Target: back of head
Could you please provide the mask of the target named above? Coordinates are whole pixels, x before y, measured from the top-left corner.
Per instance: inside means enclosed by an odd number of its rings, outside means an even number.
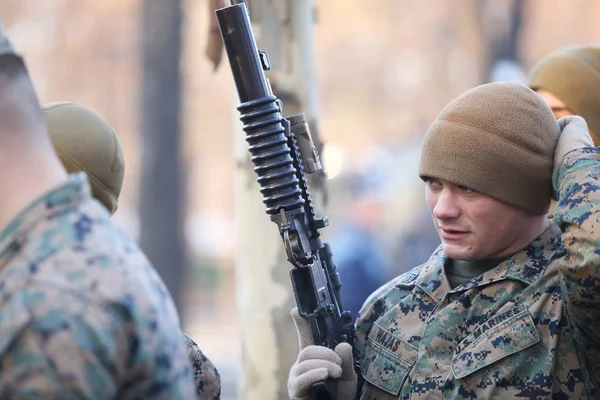
[[[81,171],[86,172],[89,178],[93,196],[103,204],[111,213],[115,212],[118,206],[118,199],[122,188],[124,176],[124,156],[120,141],[116,133],[106,120],[90,109],[81,105],[63,102],[46,104],[43,108],[49,134],[56,152],[68,173]]]
[[[570,46],[559,49],[539,60],[532,69],[528,78],[528,86],[535,90],[543,89],[551,93],[558,98],[574,113],[583,117],[596,137],[594,139],[596,143],[600,143],[600,46]]]
[[[552,185],[551,181],[554,151],[560,134],[558,124],[551,110],[535,92],[524,86],[512,83],[489,83],[469,90],[448,104],[441,112],[426,133],[422,148],[419,174],[422,178],[431,177],[448,181],[477,191],[535,214],[546,214],[552,195]]]
[[[0,24],[0,138],[3,142],[4,149],[9,151],[16,147],[21,148],[33,145],[48,145],[44,121],[39,102],[32,82],[29,76],[24,60],[14,52],[9,40],[4,36],[1,21]]]

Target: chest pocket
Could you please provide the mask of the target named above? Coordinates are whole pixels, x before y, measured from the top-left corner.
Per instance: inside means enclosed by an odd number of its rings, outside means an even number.
[[[416,361],[418,349],[414,346],[409,344],[376,324],[374,324],[368,337],[367,348],[365,354],[367,355],[361,364],[361,370],[364,380],[387,393],[394,395],[398,395],[412,368]]]
[[[493,317],[479,326],[466,338],[459,344],[456,350],[456,355],[452,361],[452,371],[456,379],[464,378],[504,358],[517,353],[539,342],[541,337],[529,313],[525,308],[518,306],[513,309]]]

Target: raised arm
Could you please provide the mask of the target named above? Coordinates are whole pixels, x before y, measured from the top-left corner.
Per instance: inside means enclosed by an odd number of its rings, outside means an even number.
[[[553,182],[558,201],[554,219],[563,231],[562,240],[567,252],[560,265],[561,279],[561,287],[564,298],[567,319],[572,326],[576,340],[591,370],[597,370],[600,362],[600,151],[594,147],[585,122],[581,117],[566,117],[559,120],[562,131],[555,155],[555,163]],[[594,381],[599,382],[600,374],[595,373]]]

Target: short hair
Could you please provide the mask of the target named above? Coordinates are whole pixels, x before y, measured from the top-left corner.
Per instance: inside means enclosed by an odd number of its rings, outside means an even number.
[[[23,58],[15,54],[5,54],[0,56],[0,135],[4,135],[7,140],[6,134],[17,133],[20,138],[32,138],[32,135],[42,135],[46,133],[45,128],[45,119],[34,87]]]

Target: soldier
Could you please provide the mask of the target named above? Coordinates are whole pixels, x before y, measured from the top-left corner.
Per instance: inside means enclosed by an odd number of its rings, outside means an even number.
[[[585,122],[579,115],[556,120],[551,110],[532,89],[512,83],[491,83],[471,89],[447,105],[427,131],[422,146],[419,175],[426,183],[426,201],[442,243],[426,263],[396,278],[374,292],[363,305],[356,324],[355,354],[361,368],[358,378],[352,367],[352,349],[344,342],[334,350],[313,345],[306,321],[293,311],[302,349],[289,375],[288,388],[291,399],[307,399],[312,383],[327,378],[338,378],[340,399],[426,399],[534,398],[573,399],[598,398],[600,350],[600,186],[600,151],[594,147]],[[554,221],[546,216],[552,195],[559,198]]]
[[[48,131],[55,150],[68,173],[85,172],[89,180],[93,197],[101,203],[113,214],[118,209],[118,201],[123,184],[125,164],[124,155],[118,135],[106,120],[89,108],[73,103],[62,102],[46,104],[42,107],[46,120]],[[220,399],[220,375],[212,363],[202,352],[191,338],[183,333],[183,339],[187,348],[187,354],[192,366],[198,398],[202,400]]]
[[[192,368],[195,382],[197,395],[199,400],[219,400],[221,392],[220,374],[213,364],[204,354],[193,340],[184,334],[184,338],[187,348],[188,356],[192,364]]]
[[[586,45],[584,46],[570,46],[559,49],[538,61],[532,69],[528,78],[528,86],[537,92],[551,108],[556,118],[571,115],[581,115],[586,121],[595,146],[600,145],[600,86],[600,46]],[[553,199],[548,215],[552,218],[556,204]]]
[[[596,146],[600,145],[600,103],[600,46],[586,45],[582,46],[572,46],[561,48],[549,54],[537,62],[532,69],[528,78],[528,86],[535,90],[546,102],[551,108],[557,118],[570,115],[580,115],[586,120],[592,137]]]
[[[0,32],[0,161],[1,167],[0,186],[5,189],[0,199],[0,300],[0,364],[0,398],[87,399],[189,399],[195,396],[192,373],[180,331],[180,322],[173,302],[162,280],[134,242],[111,221],[109,213],[91,197],[88,179],[82,172],[68,176],[52,147],[41,108],[24,62],[13,50],[8,40]]]
[[[78,104],[68,102],[46,103],[42,108],[46,121],[49,136],[62,164],[69,174],[82,171],[86,173],[91,187],[92,196],[106,207],[111,214],[115,213],[118,207],[118,201],[123,185],[125,166],[123,150],[118,136],[109,123],[91,109]]]

